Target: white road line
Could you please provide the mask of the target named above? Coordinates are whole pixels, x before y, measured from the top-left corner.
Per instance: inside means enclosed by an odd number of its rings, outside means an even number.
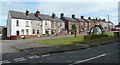
[[[45,57],[50,55],[48,54],[46,55],[42,55],[42,57]]]
[[[34,55],[35,56],[30,56],[27,58],[32,59],[39,58],[40,56]]]
[[[71,65],[72,65],[84,62],[95,59],[101,57],[105,56],[106,55],[108,54],[104,54],[94,57],[84,60],[78,61],[72,64],[68,64]]]
[[[1,64],[10,63],[10,61],[8,60],[4,60],[6,61],[0,61]]]
[[[27,60],[23,57],[19,58],[17,58],[13,60],[17,62]]]

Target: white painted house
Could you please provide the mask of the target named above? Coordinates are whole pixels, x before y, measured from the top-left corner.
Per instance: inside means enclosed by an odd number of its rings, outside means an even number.
[[[11,39],[15,39],[28,38],[36,38],[42,36],[40,35],[46,34],[46,30],[50,32],[48,33],[51,34],[51,31],[52,27],[51,29],[52,23],[53,21],[58,22],[60,22],[64,24],[64,22],[60,19],[56,17],[55,19],[51,18],[53,17],[48,15],[42,14],[40,14],[40,11],[36,11],[36,13],[29,13],[28,9],[26,12],[11,11],[11,9],[8,14],[7,23],[7,37]],[[60,28],[55,28],[58,29]],[[64,26],[63,27],[64,29]]]

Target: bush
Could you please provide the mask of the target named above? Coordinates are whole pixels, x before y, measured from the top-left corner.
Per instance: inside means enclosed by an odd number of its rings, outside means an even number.
[[[53,30],[52,32],[51,30],[51,34],[54,34]]]
[[[45,33],[48,34],[48,31],[46,29]]]

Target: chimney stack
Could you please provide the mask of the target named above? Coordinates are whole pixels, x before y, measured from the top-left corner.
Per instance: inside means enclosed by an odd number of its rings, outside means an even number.
[[[64,17],[64,13],[61,13],[60,16],[60,18],[63,18]]]
[[[53,18],[55,18],[55,14],[53,12],[52,17]]]
[[[98,21],[98,18],[96,18],[96,21]]]
[[[81,16],[81,19],[84,19],[84,16]]]
[[[75,18],[75,14],[74,15],[73,13],[72,18]]]
[[[101,21],[101,18],[99,18],[99,21]]]
[[[91,17],[89,17],[87,18],[91,20]]]
[[[28,16],[29,15],[29,11],[27,9],[25,15]]]
[[[40,11],[36,11],[36,15],[35,13],[36,17],[38,17],[40,16]]]

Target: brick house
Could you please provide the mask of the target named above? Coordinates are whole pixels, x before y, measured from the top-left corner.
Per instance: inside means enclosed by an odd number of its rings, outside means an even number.
[[[73,18],[79,22],[79,27],[78,25],[79,31],[79,33],[82,32],[86,31],[85,30],[86,27],[87,29],[86,23],[87,25],[86,21],[85,21],[83,16],[80,17],[82,18],[76,18],[75,15],[72,15],[72,19]]]
[[[79,22],[73,18],[73,15],[72,18],[68,17],[64,17],[64,14],[62,12],[60,18],[61,19],[65,22],[65,27],[67,31],[67,33],[70,33],[68,34],[73,33],[72,26],[72,24],[75,24],[76,26],[76,33],[79,34]]]

